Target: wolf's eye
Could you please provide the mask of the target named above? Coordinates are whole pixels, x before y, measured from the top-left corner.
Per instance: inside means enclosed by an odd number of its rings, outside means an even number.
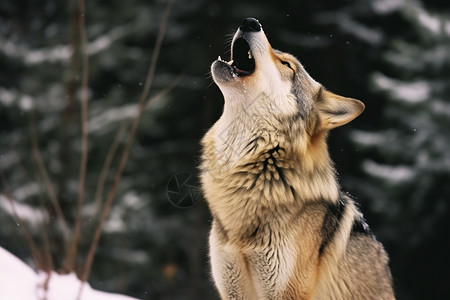
[[[293,70],[293,69],[290,64],[289,62],[285,61],[281,61],[282,64],[286,66],[292,70]]]

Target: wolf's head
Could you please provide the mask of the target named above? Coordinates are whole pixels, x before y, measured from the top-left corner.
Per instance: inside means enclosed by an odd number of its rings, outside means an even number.
[[[231,46],[231,56],[230,61],[224,61],[220,57],[211,65],[211,71],[214,81],[219,87],[225,99],[224,111],[222,116],[215,126],[216,144],[217,150],[224,153],[227,159],[240,157],[246,153],[258,151],[259,146],[266,148],[274,147],[284,142],[296,145],[302,153],[317,141],[325,141],[326,133],[331,129],[348,123],[360,114],[364,108],[364,104],[358,100],[342,97],[325,90],[322,85],[311,78],[297,59],[292,55],[273,49],[267,39],[259,22],[253,18],[245,18],[235,34]]]

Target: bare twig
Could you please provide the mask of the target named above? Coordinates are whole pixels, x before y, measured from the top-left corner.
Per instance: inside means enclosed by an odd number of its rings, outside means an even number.
[[[170,0],[166,8],[161,21],[157,39],[154,48],[148,73],[143,91],[140,98],[137,116],[134,118],[127,141],[120,160],[118,168],[114,177],[113,183],[108,193],[105,204],[100,216],[99,224],[95,230],[92,242],[86,258],[86,260],[81,277],[82,284],[79,291],[78,298],[80,300],[82,289],[90,274],[92,263],[105,222],[111,209],[112,203],[116,195],[121,178],[126,165],[138,126],[143,112],[147,105],[147,99],[153,80],[162,43],[165,33],[170,12],[174,2],[174,0]]]
[[[144,109],[149,107],[155,103],[166,95],[176,87],[180,81],[183,75],[184,74],[180,74],[165,88],[160,91],[155,95],[153,97],[149,98],[146,104]]]
[[[44,224],[43,237],[43,242],[44,246],[43,248],[46,267],[45,271],[48,272],[55,270],[55,264],[51,253],[51,249],[50,240],[48,234],[49,231],[48,224]]]
[[[108,152],[106,156],[105,161],[102,167],[99,179],[97,184],[97,188],[94,199],[95,212],[99,211],[101,207],[103,195],[103,192],[107,176],[111,166],[111,164],[115,154],[117,151],[120,141],[125,133],[128,125],[125,121],[120,127]],[[179,75],[168,86],[149,99],[145,107],[147,108],[169,93],[179,82],[182,76],[183,75]]]
[[[81,230],[82,222],[81,210],[85,199],[85,188],[86,174],[88,155],[88,78],[89,66],[87,49],[86,22],[86,12],[84,0],[78,0],[79,17],[78,28],[80,36],[80,44],[81,48],[82,64],[81,68],[82,72],[81,95],[81,150],[80,169],[78,187],[78,194],[76,211],[75,222],[72,240],[68,250],[67,258],[68,262],[66,266],[69,272],[74,269],[76,260],[78,243]]]
[[[79,12],[77,8],[72,8],[72,6],[77,6],[69,2],[70,9],[72,12],[70,16],[69,31],[71,53],[71,57],[68,66],[68,77],[65,83],[66,101],[64,109],[61,114],[59,158],[61,167],[60,175],[57,179],[58,193],[58,199],[62,202],[65,200],[68,194],[68,181],[70,166],[67,162],[71,161],[71,150],[70,146],[73,139],[70,129],[74,122],[74,116],[76,92],[79,84],[79,73],[81,63],[80,58],[78,25],[79,21]]]
[[[31,111],[29,129],[32,147],[33,157],[35,161],[40,174],[44,180],[51,202],[60,223],[64,241],[67,247],[69,240],[69,232],[67,224],[62,210],[58,200],[51,180],[50,179],[38,146],[35,119],[34,111]]]
[[[42,238],[44,243],[43,248],[42,258],[43,262],[41,268],[42,271],[49,273],[55,270],[55,266],[51,252],[50,240],[48,234],[50,230],[48,224],[49,226],[51,218],[50,215],[45,215],[44,212],[47,211],[48,213],[48,208],[45,204],[45,199],[44,195],[45,191],[44,192],[41,186],[39,194],[39,204],[42,211],[41,217],[42,219],[42,229],[38,231],[42,232]],[[34,171],[37,182],[41,181],[40,180],[39,171],[35,165],[35,171]]]
[[[128,123],[124,122],[120,127],[116,135],[112,144],[109,149],[102,167],[99,179],[97,185],[97,187],[94,199],[95,216],[100,209],[102,202],[104,188],[107,177],[114,157],[116,153],[121,140],[126,131]]]
[[[44,225],[42,230],[39,231],[42,232],[44,243],[43,254],[38,256],[42,261],[40,264],[39,268],[46,272],[48,272],[55,269],[55,267],[51,252],[50,242],[48,237],[49,227]],[[18,169],[21,171],[28,182],[32,182],[32,178],[30,176],[28,172],[29,170],[25,166],[20,156],[14,146],[15,145],[11,145],[11,152],[16,156],[18,164]],[[43,212],[48,210],[44,203],[44,198],[42,192],[42,188],[40,184],[39,203],[42,210],[42,219],[44,224],[48,219],[49,215],[46,220],[45,215]],[[4,183],[6,192],[10,198],[9,200],[10,202],[12,198],[10,190],[7,185],[4,173],[0,169],[0,180]],[[37,181],[40,181],[39,170],[38,171],[35,164],[35,177],[37,177]],[[29,245],[31,250],[33,248]],[[25,225],[26,227],[25,223],[21,222]],[[38,266],[36,262],[36,266]]]
[[[22,228],[27,242],[29,246],[33,260],[37,268],[42,268],[43,264],[43,260],[35,243],[25,223],[18,213],[14,202],[7,184],[7,182],[3,172],[0,169],[0,180],[3,184],[4,188],[3,196],[7,199],[10,204],[13,215],[16,220],[18,225]]]

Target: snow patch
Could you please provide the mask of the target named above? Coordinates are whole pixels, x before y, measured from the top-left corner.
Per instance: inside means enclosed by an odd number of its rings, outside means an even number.
[[[372,80],[379,89],[386,91],[395,99],[405,102],[413,104],[419,103],[429,99],[431,92],[430,84],[423,80],[419,80],[414,82],[405,82],[398,80],[393,79],[386,76],[380,73],[373,74]]]
[[[105,223],[104,230],[105,232],[112,233],[121,233],[126,232],[127,228],[127,225],[123,219],[123,215],[124,213],[122,208],[114,207],[111,210],[110,216],[108,218]]]
[[[361,145],[366,146],[374,146],[382,144],[386,141],[386,138],[384,134],[378,133],[356,130],[351,133],[351,139],[355,142]]]
[[[415,176],[415,172],[411,167],[405,166],[391,166],[379,164],[370,160],[368,160],[363,163],[363,168],[367,173],[371,175],[385,180],[394,183],[399,183],[411,180]]]
[[[17,188],[13,193],[13,198],[18,201],[21,202],[25,201],[28,198],[35,195],[38,195],[41,189],[41,185],[39,183],[35,182],[29,182]]]
[[[448,103],[444,100],[439,99],[435,99],[431,104],[431,108],[434,114],[445,116],[450,118],[450,104]]]
[[[370,2],[374,11],[380,14],[387,14],[392,13],[398,10],[404,6],[406,1],[404,0],[376,0]]]
[[[446,35],[449,36],[450,36],[450,21],[446,21],[444,25],[444,30]]]
[[[20,162],[20,159],[17,153],[13,151],[9,151],[11,152],[3,153],[0,156],[0,169],[2,169],[4,171],[10,168]]]
[[[354,36],[358,39],[369,44],[374,45],[378,45],[383,41],[384,37],[381,31],[377,29],[371,28],[351,18],[349,15],[341,13],[332,13],[326,12],[318,15],[317,19],[319,23],[326,24],[335,24],[343,31]]]
[[[110,215],[105,224],[104,231],[112,233],[116,232],[118,233],[127,231],[127,223],[123,220],[125,220],[125,214],[129,211],[138,211],[142,209],[146,204],[136,193],[132,192],[128,192],[121,198],[120,202],[116,206],[111,209]]]
[[[4,105],[5,106],[10,106],[13,102],[14,100],[17,96],[15,92],[12,92],[4,88],[0,88],[0,103]]]
[[[124,195],[122,200],[123,204],[124,207],[127,208],[134,210],[138,210],[143,208],[143,207],[147,205],[147,203],[140,198],[134,191],[129,191],[131,192],[128,192]]]
[[[14,206],[11,205],[11,201],[4,196],[0,194],[0,208],[10,215],[15,219],[15,212],[19,216],[21,220],[26,221],[32,228],[36,228],[36,227],[44,222],[44,220],[48,219],[48,215],[47,212],[39,208],[34,208],[30,206],[13,200]],[[1,280],[0,283],[1,285]]]
[[[99,115],[94,116],[91,117],[89,123],[88,127],[90,132],[94,132],[108,127],[111,123],[118,122],[123,120],[130,119],[136,116],[138,112],[138,106],[134,104],[129,105],[125,105],[121,107],[109,109],[105,111],[100,112]],[[96,112],[92,114],[93,116]]]
[[[432,15],[423,8],[420,4],[414,3],[414,4],[406,6],[407,10],[419,23],[422,27],[431,33],[435,35],[439,35],[441,32],[441,20],[439,17],[435,16]]]
[[[0,39],[0,53],[3,53],[7,56],[14,58],[22,59],[26,64],[31,65],[41,64],[46,62],[51,63],[64,62],[70,59],[73,52],[72,47],[67,45],[57,45],[50,47],[35,49],[30,49],[24,46],[5,39]],[[128,25],[124,25],[117,27],[89,42],[87,46],[87,51],[89,55],[94,55],[109,48],[113,43],[130,33],[129,29],[133,28],[132,24]]]
[[[77,299],[77,298],[81,284],[76,275],[72,273],[65,275],[61,275],[54,272],[51,273],[47,291],[44,290],[44,284],[47,279],[48,274],[41,272],[38,275],[38,284],[37,291],[41,297],[46,295],[46,299],[50,300],[55,299]],[[85,283],[82,289],[80,300],[130,300],[135,298],[128,297],[126,296],[99,291],[92,289],[89,284]]]
[[[425,72],[424,68],[432,68],[436,70],[441,70],[450,60],[450,53],[447,45],[434,45],[433,47],[426,49],[421,49],[415,45],[401,41],[397,41],[394,45],[394,51],[388,51],[385,56],[385,59],[390,63],[403,69],[414,72]]]
[[[20,98],[19,103],[19,107],[24,111],[30,111],[33,107],[33,100],[30,96],[26,95],[24,95]]]
[[[76,300],[81,284],[74,273],[63,275],[53,272],[49,274],[42,272],[37,273],[31,268],[9,252],[0,247],[0,299],[9,300],[38,300],[42,299],[53,300]],[[127,296],[99,291],[92,289],[88,283],[85,283],[81,295],[80,300],[138,300]],[[46,288],[44,288],[47,278],[49,280]]]
[[[36,273],[31,268],[9,252],[0,247],[0,299],[17,300],[21,299],[26,300],[37,299],[35,292],[35,287],[33,284],[36,280]]]

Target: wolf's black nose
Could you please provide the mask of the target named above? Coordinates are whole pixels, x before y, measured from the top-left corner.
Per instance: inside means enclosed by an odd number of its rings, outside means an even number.
[[[248,17],[250,18],[246,18],[242,21],[242,25],[240,26],[240,30],[242,30],[244,32],[256,32],[261,30],[261,26],[259,22],[254,18]]]

